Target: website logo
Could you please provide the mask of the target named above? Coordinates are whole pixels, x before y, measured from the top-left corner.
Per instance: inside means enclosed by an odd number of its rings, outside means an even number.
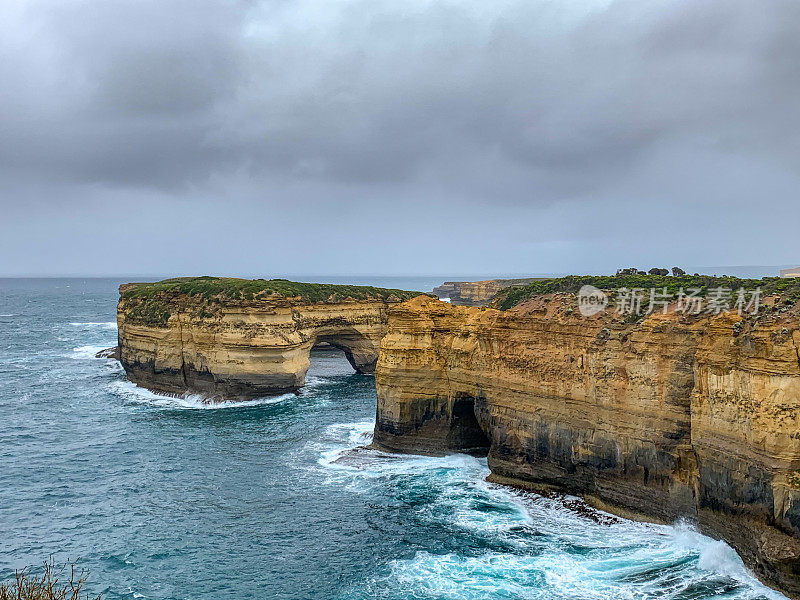
[[[608,297],[602,290],[590,285],[583,285],[578,292],[578,304],[580,313],[584,316],[589,317],[604,311],[608,304]]]

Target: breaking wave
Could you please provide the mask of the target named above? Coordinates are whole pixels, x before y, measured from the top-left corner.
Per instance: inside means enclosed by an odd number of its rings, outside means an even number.
[[[128,380],[117,380],[109,384],[109,389],[112,394],[130,403],[148,405],[163,408],[185,410],[217,410],[248,407],[280,403],[296,397],[296,394],[285,394],[278,396],[236,401],[215,401],[198,394],[189,394],[178,396],[171,396],[159,394],[138,386]]]
[[[319,447],[317,464],[327,472],[327,485],[343,485],[356,493],[373,495],[377,489],[393,489],[398,502],[417,504],[420,526],[431,531],[450,531],[453,543],[418,550],[411,556],[387,560],[381,572],[346,591],[342,600],[365,600],[369,598],[453,600],[516,598],[536,600],[684,600],[720,597],[739,600],[776,600],[784,597],[760,584],[746,569],[738,556],[728,544],[708,538],[685,522],[670,526],[629,521],[591,508],[578,498],[567,496],[545,497],[486,482],[489,471],[485,460],[457,454],[441,457],[424,457],[392,454],[368,449],[374,423],[365,421],[329,426]]]
[[[72,348],[71,358],[80,359],[95,359],[97,353],[109,347],[107,345],[85,345],[83,346]]]
[[[93,328],[97,328],[109,330],[113,330],[117,329],[117,322],[70,322],[69,325],[73,327],[86,328],[86,329]]]

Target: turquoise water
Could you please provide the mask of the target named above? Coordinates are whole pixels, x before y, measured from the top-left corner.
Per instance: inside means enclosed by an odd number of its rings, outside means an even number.
[[[315,352],[308,387],[298,394],[210,408],[195,398],[175,399],[158,396],[129,385],[116,362],[92,358],[97,350],[115,344],[114,310],[117,280],[0,280],[0,577],[52,555],[58,561],[74,560],[91,571],[90,588],[107,598],[360,600],[365,599],[642,599],[783,598],[750,578],[733,550],[682,525],[662,526],[634,523],[590,511],[576,498],[544,498],[485,483],[486,461],[461,455],[438,458],[391,455],[357,449],[370,441],[376,403],[372,378],[354,374],[341,354]],[[416,287],[413,281],[397,281],[396,287]]]

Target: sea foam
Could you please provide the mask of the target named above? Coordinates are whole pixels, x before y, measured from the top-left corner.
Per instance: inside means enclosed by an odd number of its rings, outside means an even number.
[[[217,410],[250,407],[280,403],[292,398],[296,398],[296,394],[285,394],[277,396],[238,401],[215,401],[198,394],[187,394],[179,396],[171,396],[159,394],[138,386],[128,380],[117,380],[109,384],[109,389],[112,394],[134,404],[148,405],[161,408],[184,410]]]
[[[542,600],[684,600],[719,596],[739,600],[777,600],[785,597],[761,585],[748,571],[730,546],[703,535],[687,522],[671,526],[630,521],[593,509],[574,496],[545,497],[484,481],[489,472],[485,459],[456,454],[438,457],[393,454],[364,448],[371,440],[373,421],[329,425],[320,444],[317,464],[326,471],[328,485],[343,485],[357,493],[369,495],[388,489],[396,490],[397,502],[419,505],[418,516],[431,531],[462,531],[465,553],[418,550],[412,557],[389,560],[385,572],[348,591],[346,598],[425,598],[469,600],[481,598],[518,598]]]
[[[71,358],[80,359],[94,359],[97,353],[109,347],[107,345],[85,345],[83,346],[72,348]]]
[[[117,329],[117,322],[70,322],[69,325],[73,327],[86,328],[86,329],[93,328],[97,328],[101,329],[112,330]]]

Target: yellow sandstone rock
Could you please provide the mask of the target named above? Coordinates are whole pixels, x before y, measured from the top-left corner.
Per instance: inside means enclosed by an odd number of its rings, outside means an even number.
[[[391,308],[376,372],[378,403],[375,445],[399,452],[487,451],[493,480],[538,490],[554,489],[582,495],[599,507],[626,515],[668,522],[683,517],[697,521],[704,532],[730,542],[763,580],[800,598],[800,379],[798,318],[793,314],[739,324],[738,314],[688,317],[674,313],[652,315],[639,322],[626,322],[610,310],[588,318],[578,313],[573,295],[558,294],[534,298],[508,311],[455,306],[422,296]]]
[[[315,343],[325,342],[342,349],[355,370],[362,373],[372,373],[377,359],[380,340],[386,331],[388,306],[417,293],[373,288],[356,289],[352,286],[327,286],[312,284],[296,284],[282,280],[263,283],[266,291],[240,295],[240,288],[248,291],[256,282],[199,278],[191,280],[172,280],[155,284],[128,284],[121,287],[117,312],[120,360],[130,380],[155,391],[176,394],[196,392],[211,398],[248,398],[294,391],[302,386],[309,366],[309,351]],[[276,293],[272,288],[294,290],[313,298]],[[196,287],[208,293],[191,293]],[[337,295],[338,291],[359,297]]]

